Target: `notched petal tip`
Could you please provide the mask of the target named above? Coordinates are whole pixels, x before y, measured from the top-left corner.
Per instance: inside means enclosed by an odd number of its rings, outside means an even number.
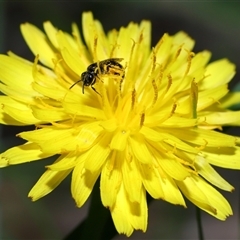
[[[32,202],[34,202],[38,199],[34,199],[32,196],[28,195],[28,196]]]
[[[0,168],[6,167],[10,165],[9,163],[9,159],[5,157],[4,158],[1,154],[0,157]]]

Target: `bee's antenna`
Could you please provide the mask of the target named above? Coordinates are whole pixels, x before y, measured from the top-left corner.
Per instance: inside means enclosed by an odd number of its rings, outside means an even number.
[[[84,95],[84,83],[82,86],[82,92]],[[78,80],[78,82],[79,82],[79,81]]]
[[[83,80],[78,80],[78,81],[71,85],[69,89],[72,89],[75,85],[81,81]]]

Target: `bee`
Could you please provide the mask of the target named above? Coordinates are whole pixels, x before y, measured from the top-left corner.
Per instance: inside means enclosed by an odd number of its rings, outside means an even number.
[[[96,83],[96,78],[100,79],[99,76],[99,74],[105,75],[109,74],[114,75],[121,76],[122,80],[124,77],[124,70],[123,66],[118,62],[120,62],[124,59],[122,58],[110,58],[105,60],[93,63],[87,67],[87,71],[83,72],[81,75],[80,79],[71,86],[70,89],[78,83],[82,81],[83,82],[82,87],[82,92],[84,95],[84,87],[87,86],[91,86],[91,87],[95,92],[99,94],[96,90],[93,85]]]

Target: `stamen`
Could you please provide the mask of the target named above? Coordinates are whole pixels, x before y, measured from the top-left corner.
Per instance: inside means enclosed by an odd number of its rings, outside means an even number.
[[[73,126],[77,115],[75,113],[72,117],[71,115],[71,126]]]
[[[180,45],[178,50],[177,51],[175,56],[174,61],[177,59],[180,54],[182,50],[183,45],[184,44]]]
[[[35,130],[43,128],[52,128],[52,122],[48,122],[50,123],[42,124],[35,124]],[[18,136],[18,135],[19,134],[15,135]]]
[[[200,147],[194,147],[200,151],[206,148],[208,144],[208,141],[205,139],[202,140],[205,142],[204,145],[198,146]]]
[[[153,102],[152,103],[152,108],[154,106],[158,98],[158,87],[157,87],[155,79],[153,79],[152,82],[152,84],[154,92]]]
[[[162,81],[164,70],[162,65],[160,65],[159,74],[159,78],[158,76],[157,81],[158,89]]]
[[[130,39],[134,42],[133,43],[130,54],[129,62],[131,62],[133,57],[133,52],[136,45],[136,41],[135,43],[134,39]]]
[[[156,121],[152,121],[152,122],[147,124],[148,127],[151,127],[162,124],[163,123],[168,119],[171,118],[175,111],[177,107],[177,105],[175,102],[172,107],[171,111],[167,116],[167,114],[163,116],[158,118]]]
[[[140,34],[138,42],[140,44],[142,42],[143,38],[143,29],[142,32]]]
[[[179,162],[184,165],[189,166],[195,168],[193,164],[194,164],[194,160],[190,159],[189,159],[191,162],[186,161],[180,158],[175,155],[173,157]]]
[[[170,88],[172,84],[172,78],[171,74],[168,74],[167,76],[168,80],[168,84],[166,90],[166,94]]]
[[[145,118],[145,113],[142,113],[140,119],[140,128],[143,126]]]
[[[177,107],[177,105],[178,104],[174,103],[171,111],[171,114],[175,114],[174,113]]]
[[[110,172],[113,170],[115,162],[116,156],[116,151],[114,150],[113,149],[112,154],[110,160],[111,161],[107,161],[107,168],[109,171]]]
[[[131,110],[133,110],[135,106],[136,98],[136,91],[137,90],[133,89],[132,94],[131,108]]]
[[[127,72],[127,76],[126,74],[125,79],[129,76],[132,76],[130,77],[132,78],[127,81],[125,81],[124,88],[123,90],[125,90],[126,88],[127,92],[129,88],[132,88],[133,84],[132,80],[134,79],[134,72],[136,72],[136,69],[134,68],[129,67]],[[136,64],[131,64],[133,60],[133,56],[134,50],[136,43],[134,40],[135,39],[130,39],[134,42],[133,43],[131,50],[129,59],[128,64],[129,66],[133,66]]]
[[[57,72],[57,68],[59,63],[63,61],[63,59],[61,58],[59,59],[52,59],[54,65],[53,69],[55,73]]]
[[[197,111],[198,95],[198,86],[196,82],[194,80],[194,78],[191,84],[191,87],[190,98],[192,109],[192,118],[196,119],[197,117]]]
[[[72,127],[69,123],[66,122],[66,124],[63,123],[51,122],[52,126],[56,126],[58,128],[64,129],[68,129]]]
[[[120,79],[121,80],[116,83],[119,83],[118,92],[118,96],[121,97],[122,97],[121,91],[122,93],[122,87],[123,79],[124,78]]]
[[[93,58],[94,62],[97,62],[98,58],[97,57],[97,49],[98,37],[96,34],[94,38],[93,53]]]
[[[37,102],[36,106],[37,106],[42,109],[43,109],[43,106],[47,109],[55,108],[53,106],[48,104],[49,103],[44,102],[47,100],[41,97],[35,97],[36,100],[40,100],[41,104],[38,104]]]
[[[117,44],[117,42],[116,41],[112,48],[110,52],[110,58],[113,58],[114,54],[114,51],[117,50],[115,49],[121,45]]]
[[[167,36],[166,32],[162,37],[157,44],[155,48],[156,50],[156,52],[158,52],[164,41]]]
[[[200,83],[204,80],[210,76],[212,75],[210,74],[206,75],[205,75],[197,82]]]
[[[187,69],[186,70],[183,78],[185,78],[189,72],[191,65],[192,58],[196,55],[192,52],[189,52],[188,58],[187,61]]]
[[[74,84],[72,82],[73,78],[79,78],[79,76],[75,73],[71,74],[73,75],[68,74],[72,71],[71,70],[66,64],[63,60],[64,59],[53,59],[54,67],[54,73],[55,73],[57,77],[56,76],[56,81],[60,83],[62,85],[66,87],[67,89],[71,89],[73,85],[78,84],[75,82]],[[69,73],[62,71],[61,67],[59,67],[60,63],[65,66],[63,67],[69,69]],[[69,84],[71,84],[71,87],[69,88]]]
[[[167,150],[167,154],[169,154],[169,153],[175,156],[177,148],[176,147],[176,143],[174,143],[174,146],[169,146],[173,149],[169,150]]]
[[[163,170],[161,166],[159,164],[157,167],[158,173],[160,174],[160,178],[161,177],[163,182],[165,183],[166,179],[167,179],[166,174]],[[165,200],[164,198],[163,200]]]
[[[33,78],[35,78],[38,71],[37,65],[39,58],[39,54],[37,54],[34,60],[34,62],[32,70],[32,74]]]
[[[152,48],[152,54],[153,52],[152,61],[152,69],[151,73],[152,75],[156,67],[156,55],[155,48]]]

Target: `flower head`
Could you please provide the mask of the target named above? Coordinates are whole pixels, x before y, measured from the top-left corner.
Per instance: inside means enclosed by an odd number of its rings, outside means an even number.
[[[25,144],[14,147],[1,153],[0,167],[43,159],[50,156],[59,155],[58,159],[50,165],[29,193],[29,197],[34,201],[46,195],[56,188],[67,175],[72,174],[71,191],[78,207],[82,206],[88,198],[97,179],[100,178],[100,192],[103,205],[109,208],[117,230],[129,236],[136,229],[146,230],[148,214],[146,199],[146,192],[156,199],[160,199],[186,207],[183,195],[200,208],[222,221],[233,212],[225,199],[212,185],[227,191],[232,191],[233,187],[220,176],[211,165],[240,170],[240,149],[237,145],[240,139],[213,130],[225,125],[239,122],[240,113],[228,111],[222,107],[221,102],[228,92],[227,84],[234,75],[235,66],[226,59],[219,60],[209,64],[210,52],[206,51],[194,54],[192,50],[195,42],[182,31],[172,36],[165,34],[153,49],[150,45],[150,35],[151,27],[149,21],[143,21],[139,24],[131,23],[118,31],[114,29],[106,35],[99,21],[94,20],[91,13],[83,13],[83,28],[84,44],[76,24],[72,24],[72,35],[56,29],[49,21],[44,23],[45,34],[34,26],[28,23],[21,25],[21,30],[25,40],[35,56],[34,64],[10,52],[6,55],[0,55],[0,89],[5,95],[0,97],[1,108],[0,117],[1,124],[16,125],[36,125],[36,130],[23,132],[17,135],[26,140]],[[80,75],[84,72],[89,75]]]

